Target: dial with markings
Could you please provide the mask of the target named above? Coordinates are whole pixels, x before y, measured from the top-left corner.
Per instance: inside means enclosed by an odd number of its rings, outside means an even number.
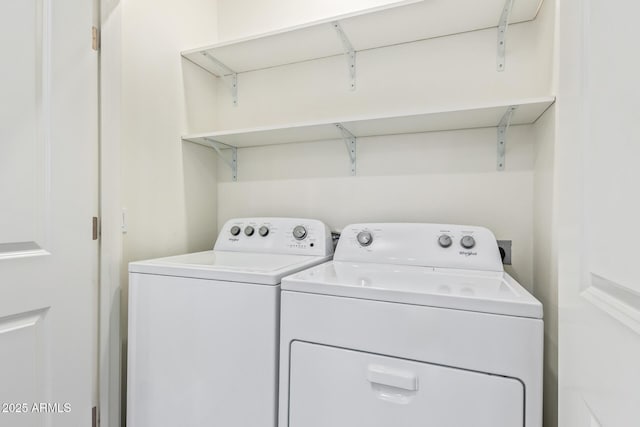
[[[461,246],[466,249],[470,249],[474,247],[476,243],[474,238],[471,236],[467,235],[463,237],[462,238],[460,242]]]
[[[372,234],[368,231],[362,231],[357,234],[356,238],[359,244],[364,247],[369,246],[373,242],[373,238]]]
[[[305,227],[300,225],[297,226],[293,228],[293,235],[296,240],[301,240],[305,239],[307,235],[307,231]]]
[[[451,246],[452,244],[452,240],[450,236],[445,234],[444,234],[440,236],[438,240],[439,245],[443,248],[447,248]]]

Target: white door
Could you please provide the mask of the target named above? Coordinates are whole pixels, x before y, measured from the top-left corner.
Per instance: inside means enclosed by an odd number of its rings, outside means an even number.
[[[558,189],[559,307],[559,374],[560,410],[559,425],[563,427],[640,427],[640,264],[638,260],[640,245],[640,59],[638,47],[640,6],[639,2],[624,0],[565,0],[560,3],[557,167]]]
[[[70,427],[91,425],[92,407],[96,399],[97,262],[98,242],[92,240],[91,218],[97,215],[97,53],[92,50],[91,32],[95,9],[92,0],[1,0],[0,5],[0,361],[0,427],[41,426]]]

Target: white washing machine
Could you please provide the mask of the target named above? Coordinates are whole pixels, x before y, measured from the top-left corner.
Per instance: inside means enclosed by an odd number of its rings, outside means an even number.
[[[127,427],[199,427],[203,426],[238,427],[275,427],[277,420],[277,387],[280,281],[282,277],[331,259],[333,245],[329,229],[321,221],[305,219],[273,218],[247,218],[228,221],[220,232],[214,250],[140,262],[130,263],[127,419]]]
[[[485,228],[465,226],[422,224],[359,224],[346,227],[338,243],[334,260],[287,277],[282,280],[280,394],[279,427],[542,427],[543,320],[541,304],[504,271],[494,235]]]

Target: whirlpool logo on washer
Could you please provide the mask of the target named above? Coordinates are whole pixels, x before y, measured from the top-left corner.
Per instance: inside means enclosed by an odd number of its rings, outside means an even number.
[[[466,257],[473,256],[477,256],[478,254],[477,252],[469,251],[460,251],[459,254]]]

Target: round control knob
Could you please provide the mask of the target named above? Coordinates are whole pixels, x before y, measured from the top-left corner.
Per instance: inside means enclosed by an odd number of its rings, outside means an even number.
[[[242,229],[238,226],[233,226],[232,228],[231,226],[230,233],[234,236],[238,236],[240,234],[241,230]]]
[[[265,226],[261,226],[259,229],[259,235],[263,237],[267,236],[269,233],[269,228]]]
[[[373,241],[373,237],[371,233],[367,231],[362,231],[358,233],[356,237],[359,244],[364,247],[371,245]]]
[[[443,248],[447,248],[451,246],[452,244],[452,240],[450,236],[449,235],[445,235],[443,234],[438,238],[438,242],[441,247]]]
[[[293,230],[293,235],[296,240],[304,240],[307,235],[307,231],[305,227],[300,225],[297,225]]]
[[[467,236],[469,235],[462,237],[461,241],[460,242],[461,246],[465,248],[466,249],[470,249],[474,247],[476,243],[474,238],[471,236]]]
[[[250,236],[252,236],[254,233],[254,227],[250,226],[246,226],[244,230],[245,235]]]

